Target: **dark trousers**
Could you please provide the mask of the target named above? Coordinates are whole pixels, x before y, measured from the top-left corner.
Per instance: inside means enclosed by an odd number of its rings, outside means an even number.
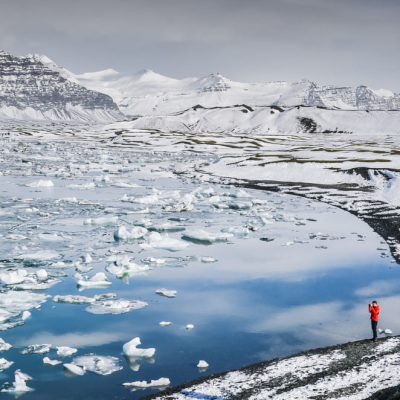
[[[371,325],[373,333],[373,338],[374,340],[377,339],[377,329],[378,321],[375,321],[371,320]]]

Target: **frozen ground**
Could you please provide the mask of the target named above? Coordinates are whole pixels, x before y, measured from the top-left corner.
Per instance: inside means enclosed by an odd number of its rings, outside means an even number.
[[[339,134],[325,137],[274,136],[252,137],[210,135],[200,136],[128,131],[92,127],[3,125],[0,152],[0,214],[1,258],[0,327],[4,341],[14,346],[3,353],[1,382],[9,382],[3,389],[14,391],[14,372],[20,370],[31,377],[25,399],[52,399],[56,390],[58,399],[91,398],[138,398],[169,381],[173,387],[207,374],[239,368],[244,365],[313,348],[360,339],[370,335],[365,303],[378,296],[384,310],[382,322],[396,334],[400,328],[396,312],[400,303],[398,268],[391,260],[398,238],[379,231],[390,247],[359,218],[326,203],[331,203],[366,219],[373,216],[379,221],[397,219],[396,187],[396,137],[386,137],[380,144],[367,137],[342,138]],[[135,350],[155,350],[153,355],[142,353],[124,357],[123,345],[138,337],[143,344]],[[364,174],[362,167],[373,165],[391,178],[380,180],[381,172]],[[198,368],[199,360],[205,360],[209,368]],[[265,190],[244,189],[236,186],[261,188]],[[309,173],[297,173],[305,165]],[[80,385],[71,385],[70,380],[79,380]]]

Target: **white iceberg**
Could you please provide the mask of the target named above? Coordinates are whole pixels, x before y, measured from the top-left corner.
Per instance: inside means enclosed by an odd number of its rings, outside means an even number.
[[[218,261],[216,258],[208,256],[205,256],[201,257],[201,262],[204,263],[214,263]]]
[[[24,373],[19,370],[16,370],[14,374],[15,376],[15,380],[12,386],[8,387],[2,389],[1,392],[10,393],[15,393],[17,394],[32,391],[33,389],[27,386],[26,382],[33,379],[32,378],[32,377],[27,374]]]
[[[129,260],[129,258],[125,258],[114,261],[114,263],[106,267],[106,270],[112,274],[119,279],[131,277],[135,275],[141,275],[146,273],[151,269],[147,266],[141,266]]]
[[[37,180],[39,181],[34,181],[27,184],[26,185],[27,187],[36,188],[47,188],[54,187],[54,183],[50,180]]]
[[[171,326],[172,324],[172,322],[168,321],[163,321],[159,322],[159,325],[163,327]]]
[[[14,259],[26,261],[40,262],[43,261],[49,261],[60,257],[60,254],[56,253],[55,251],[47,250],[41,250],[35,252],[22,254],[15,256]]]
[[[153,348],[141,349],[137,348],[137,346],[141,345],[141,341],[139,337],[135,337],[130,341],[124,344],[123,347],[123,352],[125,356],[129,357],[146,358],[150,358],[154,356],[157,349]]]
[[[1,338],[0,339],[0,352],[8,351],[11,347],[12,349],[12,345],[6,342]]]
[[[138,227],[136,226],[129,230],[124,226],[120,226],[114,233],[114,239],[115,241],[119,241],[136,240],[142,238],[147,234],[148,230],[144,227]]]
[[[185,328],[187,329],[185,330],[190,330],[194,329],[194,325],[192,324],[187,324]]]
[[[50,344],[34,344],[28,346],[21,351],[21,354],[25,355],[28,354],[41,354],[48,353],[51,349],[52,345]]]
[[[77,284],[80,288],[101,288],[110,286],[112,283],[108,280],[106,275],[102,272],[99,272],[95,274],[95,275],[88,279],[78,279]]]
[[[208,368],[209,366],[209,364],[204,360],[200,360],[197,365],[197,369],[198,368],[202,370],[204,370]]]
[[[182,235],[182,239],[200,243],[211,244],[217,242],[225,242],[232,238],[234,234],[228,233],[216,233],[208,232],[201,229],[195,230],[187,231]]]
[[[186,242],[178,239],[170,238],[167,236],[163,236],[156,232],[152,232],[149,236],[147,242],[140,245],[141,248],[145,250],[148,249],[161,249],[171,251],[179,251],[184,249],[189,246]]]
[[[93,314],[120,314],[129,312],[135,310],[141,309],[149,305],[145,302],[136,300],[128,300],[120,299],[118,300],[109,300],[98,302],[93,303],[86,308],[86,311]]]
[[[78,350],[75,348],[67,346],[58,346],[57,349],[57,355],[63,357],[67,357],[72,355],[76,353]]]
[[[72,363],[66,363],[62,365],[64,366],[64,367],[67,371],[68,372],[74,375],[81,376],[85,374],[85,369],[79,366]]]
[[[14,270],[2,272],[0,274],[0,280],[3,284],[8,285],[15,284],[23,282],[26,278],[28,274],[28,272],[24,269],[20,269],[18,270]]]
[[[90,304],[96,301],[95,297],[89,297],[77,295],[57,295],[53,297],[53,302],[72,304]]]
[[[151,380],[150,382],[144,381],[138,381],[123,383],[123,386],[134,390],[136,389],[157,388],[162,388],[166,387],[170,385],[170,380],[167,378],[160,378],[156,380]]]
[[[171,290],[163,288],[161,289],[157,289],[155,292],[155,293],[165,297],[171,298],[175,298],[177,293],[177,291],[175,290]]]
[[[89,218],[84,221],[84,224],[87,225],[116,225],[118,222],[118,217],[116,216],[106,216],[108,217]]]
[[[49,358],[50,357],[44,357],[43,359],[43,363],[46,364],[54,366],[61,364],[62,364],[62,362],[58,360],[54,360]]]
[[[93,372],[99,375],[109,375],[122,369],[122,366],[119,365],[119,359],[115,357],[109,356],[99,356],[92,354],[88,355],[77,357],[73,359],[73,364],[77,365],[83,368],[87,371]]]
[[[4,371],[4,370],[9,368],[10,366],[14,364],[14,362],[6,360],[5,358],[0,358],[0,372]]]

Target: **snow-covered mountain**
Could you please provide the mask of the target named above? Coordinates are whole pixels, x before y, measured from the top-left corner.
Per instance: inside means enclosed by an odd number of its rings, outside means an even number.
[[[400,110],[400,94],[396,94],[386,90],[374,90],[364,86],[351,87],[319,86],[315,83],[307,80],[293,83],[285,82],[247,83],[235,82],[219,74],[211,74],[202,78],[173,79],[156,73],[150,70],[143,70],[131,76],[125,76],[113,70],[106,70],[98,72],[72,76],[89,89],[109,94],[125,114],[134,116],[165,115],[183,111],[198,105],[208,108],[215,107],[229,107],[240,104],[245,104],[251,107],[264,106],[276,106],[287,107],[296,106],[323,107],[331,109],[356,110]]]
[[[68,120],[90,122],[107,122],[124,118],[110,96],[85,88],[74,78],[70,72],[58,66],[45,56],[29,55],[25,57],[17,57],[0,50],[0,119],[9,119],[52,120]]]

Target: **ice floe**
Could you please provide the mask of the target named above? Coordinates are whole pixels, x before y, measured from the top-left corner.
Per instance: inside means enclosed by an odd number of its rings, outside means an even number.
[[[162,327],[165,327],[173,325],[172,324],[172,322],[168,321],[161,321],[160,323],[159,321],[159,325]]]
[[[211,244],[217,242],[226,242],[235,235],[228,233],[215,233],[206,231],[201,229],[196,230],[191,230],[187,231],[182,235],[182,239],[189,240],[189,241],[207,244]]]
[[[106,275],[102,272],[98,272],[90,278],[86,279],[83,278],[85,277],[80,277],[77,281],[77,285],[81,288],[83,289],[88,288],[102,288],[110,286],[112,283],[108,280]]]
[[[175,298],[177,293],[177,291],[175,290],[171,290],[163,288],[161,289],[157,289],[155,292],[155,293],[165,297],[171,298]]]
[[[63,357],[67,357],[72,355],[76,353],[78,350],[75,348],[67,346],[57,346],[57,355]]]
[[[62,361],[51,359],[48,357],[44,357],[43,359],[43,363],[49,365],[54,366],[62,364]]]
[[[130,341],[124,344],[123,347],[123,351],[124,355],[128,357],[145,358],[151,358],[155,355],[156,349],[154,348],[145,348],[147,349],[138,348],[137,346],[141,345],[141,341],[139,337],[135,337]]]
[[[118,217],[116,216],[108,216],[104,217],[90,218],[84,220],[84,225],[116,225],[118,222]]]
[[[21,254],[14,256],[14,259],[18,260],[22,260],[25,262],[38,262],[38,263],[52,260],[56,259],[60,257],[60,254],[54,251],[50,250],[41,250],[34,252]]]
[[[133,228],[129,230],[124,226],[120,226],[114,233],[114,239],[115,241],[119,241],[136,240],[144,237],[148,231],[145,227],[133,227]]]
[[[123,383],[123,387],[129,388],[133,390],[139,389],[156,388],[164,388],[170,385],[170,380],[167,378],[160,378],[156,380],[152,380],[148,382],[146,381],[138,381]]]
[[[85,369],[79,366],[72,363],[64,363],[63,366],[67,372],[73,375],[82,376],[86,373]]]
[[[194,325],[192,324],[187,324],[185,327],[186,330],[190,330],[194,329]]]
[[[37,180],[39,181],[34,181],[27,184],[26,185],[27,187],[36,188],[47,188],[54,187],[54,183],[50,180]]]
[[[126,257],[111,257],[110,259],[115,261],[113,263],[106,267],[106,270],[112,274],[116,277],[122,279],[131,277],[135,275],[139,275],[147,273],[150,269],[150,267],[146,265],[139,265],[135,263],[125,256]]]
[[[5,339],[0,338],[0,352],[4,352],[10,350],[8,349],[13,348],[11,347],[13,346],[5,341],[3,340]]]
[[[201,370],[206,370],[209,366],[209,364],[204,360],[200,360],[197,365],[197,369],[198,368]]]
[[[4,371],[4,370],[9,368],[10,366],[14,364],[14,362],[6,360],[5,358],[0,358],[0,372]]]
[[[86,311],[93,314],[121,314],[129,312],[135,310],[141,309],[149,305],[145,302],[137,300],[131,300],[119,299],[117,300],[112,300],[98,301],[93,303],[86,308]]]
[[[52,345],[50,344],[34,344],[28,346],[21,351],[21,354],[25,355],[28,354],[43,354],[48,353],[51,349]]]
[[[204,263],[214,263],[218,261],[216,258],[208,256],[204,256],[200,258],[201,262]]]
[[[99,375],[109,375],[122,369],[122,367],[119,363],[119,359],[117,357],[107,356],[100,356],[93,354],[81,356],[73,358],[73,364],[77,365],[81,367],[87,371],[93,372]]]
[[[142,243],[140,246],[143,250],[150,249],[161,249],[171,251],[173,252],[178,251],[185,249],[189,245],[187,242],[177,239],[171,238],[167,236],[163,236],[157,232],[152,232],[148,237],[146,243]]]
[[[21,370],[16,370],[14,374],[15,378],[15,379],[12,385],[8,384],[5,384],[2,389],[1,392],[10,393],[20,394],[21,393],[32,391],[33,389],[27,386],[27,381],[32,380],[32,377],[27,374],[20,371]]]

